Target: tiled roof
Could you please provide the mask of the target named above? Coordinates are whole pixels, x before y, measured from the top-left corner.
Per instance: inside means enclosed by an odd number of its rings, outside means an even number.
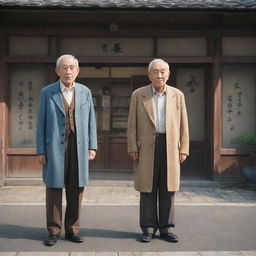
[[[137,8],[148,9],[156,8],[163,9],[227,9],[231,10],[252,9],[256,9],[256,0],[0,0],[0,7],[8,8],[12,7],[21,8],[80,8],[88,9],[90,8],[103,9],[133,9]]]

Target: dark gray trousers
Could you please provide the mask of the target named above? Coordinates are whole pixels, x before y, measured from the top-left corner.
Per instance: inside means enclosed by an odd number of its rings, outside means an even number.
[[[175,192],[168,192],[167,187],[167,165],[166,142],[166,136],[163,134],[157,134],[155,144],[154,167],[153,187],[151,193],[140,192],[140,226],[144,234],[145,233],[155,233],[158,228],[161,234],[167,233],[169,231],[170,227],[174,227],[174,208]]]

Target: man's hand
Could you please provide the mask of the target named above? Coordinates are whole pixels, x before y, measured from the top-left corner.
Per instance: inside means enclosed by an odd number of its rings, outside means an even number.
[[[47,163],[46,157],[43,153],[42,155],[38,155],[38,159],[39,161],[42,165],[46,165]]]
[[[96,155],[96,151],[94,150],[88,150],[88,156],[89,160],[93,160],[94,159]]]
[[[139,158],[138,153],[139,152],[130,152],[129,155],[132,161],[138,161]]]
[[[182,163],[186,160],[187,156],[188,155],[180,154],[180,158],[179,156],[180,163]]]

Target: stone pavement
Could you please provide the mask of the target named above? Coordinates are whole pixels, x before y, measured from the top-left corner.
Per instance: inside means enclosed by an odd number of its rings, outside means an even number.
[[[228,188],[223,188],[217,183],[209,181],[210,182],[200,181],[189,181],[185,182],[182,182],[180,191],[176,193],[176,205],[227,205],[256,206],[256,192],[238,187]],[[139,205],[139,192],[134,190],[132,181],[100,181],[94,180],[86,187],[83,200],[83,205],[92,205],[96,204],[101,205],[113,205],[117,204],[126,205]],[[34,205],[40,205],[45,204],[45,186],[8,186],[0,188],[0,205],[13,205],[17,204]],[[64,192],[63,201],[65,204],[65,194]]]
[[[211,251],[212,252],[206,251],[194,252],[190,251],[192,252],[17,252],[0,252],[0,256],[233,256],[237,255],[244,256],[254,256],[256,255],[256,251],[225,251],[221,252]]]
[[[222,188],[218,183],[210,182],[200,182],[186,181],[182,183],[180,191],[176,193],[176,205],[191,205],[195,206],[206,205],[231,205],[245,207],[256,207],[256,192],[237,187],[231,188]],[[83,202],[84,205],[139,205],[139,193],[134,190],[132,181],[109,181],[93,180],[85,190]],[[48,252],[1,252],[1,243],[0,246],[0,256],[175,256],[215,256],[240,255],[245,256],[256,255],[256,251],[197,251],[175,252]],[[0,188],[0,207],[6,205],[45,205],[45,186],[8,186]],[[65,202],[65,195],[62,200]]]

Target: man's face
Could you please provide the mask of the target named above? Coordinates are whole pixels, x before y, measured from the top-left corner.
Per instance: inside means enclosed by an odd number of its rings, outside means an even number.
[[[56,69],[56,72],[57,74],[60,78],[63,84],[68,87],[72,86],[79,72],[79,67],[76,66],[73,58],[65,58]]]
[[[164,86],[169,78],[170,73],[167,68],[166,64],[162,61],[156,61],[151,67],[151,69],[148,74],[149,79],[152,83],[156,90],[159,89]]]

